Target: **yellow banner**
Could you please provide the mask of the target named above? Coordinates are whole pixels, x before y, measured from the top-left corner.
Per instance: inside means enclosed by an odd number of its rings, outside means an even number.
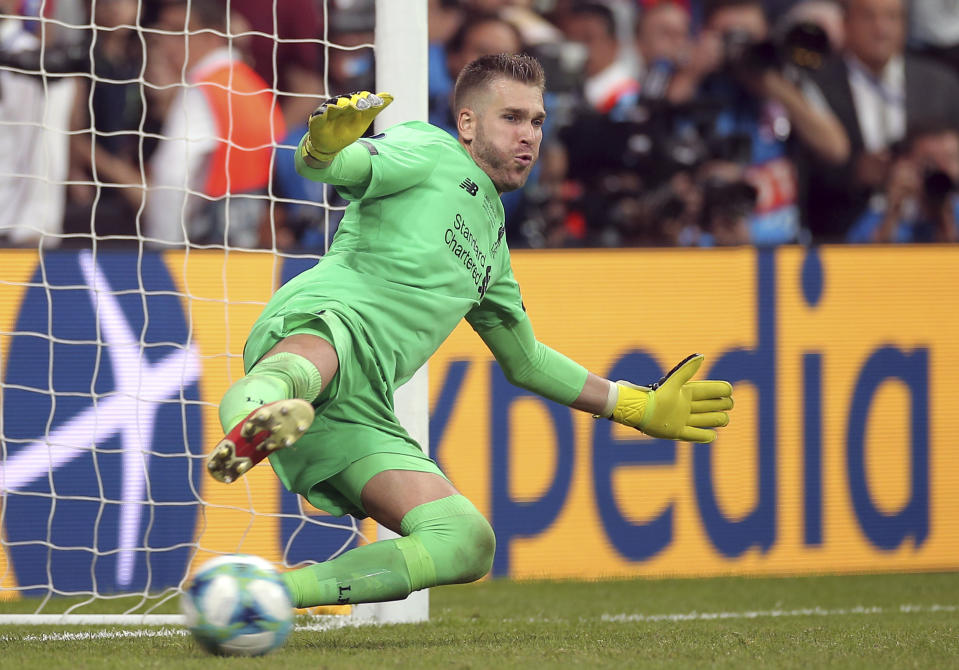
[[[490,516],[500,540],[493,573],[515,577],[592,577],[602,575],[694,575],[952,569],[959,565],[959,467],[946,432],[954,422],[946,388],[959,369],[959,254],[956,247],[840,248],[810,252],[795,247],[761,254],[749,249],[701,251],[573,251],[514,254],[514,267],[538,338],[604,376],[651,383],[691,351],[707,355],[701,376],[733,380],[736,403],[731,424],[711,446],[655,441],[510,388],[468,326],[459,328],[430,363],[432,450],[455,483]]]
[[[707,355],[700,375],[732,380],[736,402],[731,424],[711,446],[657,441],[510,387],[480,340],[464,323],[430,361],[430,450],[457,486],[490,518],[498,535],[495,576],[588,578],[619,575],[694,575],[954,569],[959,567],[959,468],[946,433],[953,421],[947,384],[959,368],[959,248],[955,247],[834,247],[819,249],[650,250],[513,252],[514,269],[538,338],[603,376],[649,384],[692,351]],[[100,591],[167,587],[215,552],[246,552],[289,563],[324,558],[351,544],[353,522],[324,516],[282,489],[269,468],[257,469],[235,486],[219,485],[201,471],[203,455],[220,434],[216,406],[224,390],[242,374],[241,352],[248,329],[275,287],[315,261],[260,254],[180,253],[155,254],[62,252],[39,259],[30,251],[0,251],[0,339],[3,386],[3,550],[0,554],[0,588],[45,589],[50,561],[57,592],[89,590],[92,574]]]

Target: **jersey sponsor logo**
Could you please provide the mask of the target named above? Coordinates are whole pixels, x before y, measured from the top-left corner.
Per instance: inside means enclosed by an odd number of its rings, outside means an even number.
[[[0,491],[4,496],[4,534],[18,584],[33,595],[53,588],[59,592],[157,590],[177,585],[187,570],[195,537],[203,456],[198,380],[202,369],[198,353],[190,342],[190,329],[173,283],[159,255],[79,253],[46,255],[23,298],[7,356],[3,410],[5,460],[0,466]]]
[[[469,178],[465,178],[459,185],[459,187],[467,191],[470,195],[475,197],[477,194],[479,189],[478,185]]]
[[[445,230],[444,243],[470,273],[481,299],[485,293],[491,278],[491,266],[487,264],[487,254],[480,250],[480,241],[469,227],[461,213],[457,213],[451,226]]]

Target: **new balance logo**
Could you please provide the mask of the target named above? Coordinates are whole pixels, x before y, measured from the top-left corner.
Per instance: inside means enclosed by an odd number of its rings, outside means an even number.
[[[459,186],[468,192],[472,196],[476,196],[478,192],[478,185],[474,183],[470,178],[466,178]]]

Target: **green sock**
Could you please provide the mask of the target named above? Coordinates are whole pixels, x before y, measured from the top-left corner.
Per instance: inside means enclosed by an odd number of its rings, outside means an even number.
[[[322,387],[321,376],[315,365],[303,356],[289,352],[281,352],[264,359],[254,365],[247,375],[232,385],[224,395],[219,407],[219,416],[224,432],[228,432],[251,412],[264,404],[284,399],[299,398],[312,402],[319,394]]]
[[[376,542],[356,548],[332,560],[284,573],[283,578],[292,596],[294,607],[391,601],[404,598],[416,588],[431,586],[428,577],[432,571],[432,560],[416,538],[404,537],[391,540]],[[417,578],[411,578],[411,572],[420,573]]]
[[[352,550],[335,559],[284,573],[283,578],[291,593],[295,607],[389,601],[405,598],[413,591],[437,585],[474,581],[487,573],[492,563],[495,539],[487,521],[463,495],[454,495],[417,506],[408,512],[400,524],[405,537],[372,543]]]

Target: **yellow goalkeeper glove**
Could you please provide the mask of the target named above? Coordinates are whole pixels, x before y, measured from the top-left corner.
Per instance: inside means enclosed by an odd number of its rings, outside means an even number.
[[[303,144],[304,153],[320,163],[329,163],[338,152],[361,137],[379,113],[393,101],[393,96],[385,92],[374,94],[367,91],[362,91],[332,98],[323,103],[310,115],[308,136]]]
[[[652,437],[684,441],[708,443],[716,439],[716,431],[710,428],[726,426],[730,420],[726,411],[733,408],[732,387],[727,381],[689,381],[702,364],[704,357],[700,354],[693,354],[682,361],[660,380],[648,387],[638,386],[620,380],[615,385],[618,393],[612,413],[608,418],[619,423],[633,427]]]

